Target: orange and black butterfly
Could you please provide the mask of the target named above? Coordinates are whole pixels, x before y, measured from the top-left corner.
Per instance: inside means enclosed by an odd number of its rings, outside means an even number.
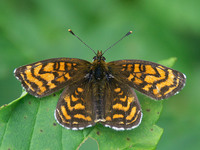
[[[39,97],[47,96],[59,90],[64,89],[59,99],[55,112],[55,118],[60,125],[68,129],[79,130],[95,125],[96,123],[100,123],[107,127],[117,130],[127,130],[135,128],[141,123],[142,117],[142,110],[136,94],[133,89],[135,89],[153,99],[158,100],[165,99],[178,93],[185,86],[186,76],[182,73],[159,64],[147,61],[139,60],[119,60],[106,63],[102,51],[98,51],[93,59],[93,63],[84,60],[73,58],[57,58],[45,60],[34,63],[17,68],[14,73],[16,77],[20,81],[27,92],[34,96]],[[82,41],[82,40],[78,37],[70,30],[68,31],[72,34]],[[125,37],[132,33],[131,31],[118,41],[118,42]],[[91,48],[83,42],[87,47]]]

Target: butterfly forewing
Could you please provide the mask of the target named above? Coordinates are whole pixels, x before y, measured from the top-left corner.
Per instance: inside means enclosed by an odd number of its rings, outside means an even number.
[[[122,81],[142,93],[154,99],[160,100],[161,99],[167,98],[175,94],[181,90],[184,87],[186,78],[185,75],[180,72],[153,62],[138,60],[121,60],[117,61],[109,62],[108,65],[111,71],[113,76],[119,80]]]
[[[90,67],[91,63],[87,61],[79,59],[65,58],[57,58],[53,59],[50,59],[41,61],[31,64],[20,67],[15,70],[15,75],[21,82],[26,91],[31,94],[35,96],[40,97],[46,96],[56,91],[61,89],[70,83],[71,84],[83,78],[88,71]]]
[[[140,105],[137,97],[133,89],[127,85],[121,83],[116,81],[115,79],[111,79],[110,83],[106,83],[105,102],[106,103],[105,108],[105,122],[102,122],[104,125],[112,128],[116,130],[132,129],[136,127],[140,124],[142,118],[142,114]]]
[[[93,110],[93,106],[92,93],[90,90],[90,84],[86,81],[82,81],[80,82],[66,87],[66,88],[62,93],[58,102],[55,112],[55,117],[58,123],[62,125],[64,127],[70,129],[76,130],[80,130],[90,126],[94,125],[94,118],[95,118]]]

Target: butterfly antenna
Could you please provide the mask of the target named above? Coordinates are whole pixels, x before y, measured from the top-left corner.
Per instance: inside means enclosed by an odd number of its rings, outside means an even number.
[[[90,49],[96,54],[94,55],[97,55],[95,51],[84,42],[75,34],[74,33],[71,29],[68,29],[69,32],[77,38],[86,46]]]
[[[110,49],[123,39],[132,33],[132,31],[129,31],[129,32],[116,42],[104,51],[102,55],[107,51]]]

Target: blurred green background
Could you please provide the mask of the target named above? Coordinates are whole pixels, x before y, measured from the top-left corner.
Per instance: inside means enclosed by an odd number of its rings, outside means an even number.
[[[94,54],[86,47],[67,31],[69,27],[88,44],[94,49],[104,50],[120,38],[129,31],[133,29],[133,34],[128,37],[110,50],[105,55],[108,61],[123,59],[136,59],[147,60],[155,62],[172,57],[177,57],[177,61],[173,68],[187,74],[187,80],[186,87],[177,95],[165,100],[162,114],[157,124],[164,129],[164,133],[158,145],[157,149],[166,150],[170,149],[195,150],[200,147],[200,100],[199,96],[200,84],[200,4],[199,0],[122,0],[103,0],[99,1],[85,0],[78,0],[74,1],[66,0],[1,0],[0,3],[0,93],[0,105],[11,102],[21,95],[21,86],[19,81],[17,81],[13,75],[13,70],[20,66],[41,60],[50,58],[63,57],[80,58],[88,60],[92,60]],[[90,145],[90,141],[86,144]]]

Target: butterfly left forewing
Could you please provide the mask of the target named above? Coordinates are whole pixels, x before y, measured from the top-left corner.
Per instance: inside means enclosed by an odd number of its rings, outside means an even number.
[[[22,85],[28,93],[29,93],[35,96],[40,97],[46,96],[61,89],[67,85],[77,81],[83,78],[88,72],[89,68],[91,64],[90,62],[84,60],[71,58],[53,58],[55,59],[50,59],[41,61],[20,67],[16,69],[14,73],[17,79],[21,81]]]
[[[86,81],[81,81],[77,83],[70,86],[67,86],[66,88],[62,93],[57,104],[57,106],[55,112],[55,118],[60,125],[68,129],[77,130],[81,130],[87,127],[93,126],[95,124],[94,121],[95,115],[94,117],[93,109],[92,94],[89,83]]]
[[[142,117],[142,113],[140,104],[136,95],[133,89],[129,86],[119,82],[114,79],[110,79],[112,80],[106,84],[105,101],[105,122],[102,122],[102,124],[108,127],[112,128],[116,130],[126,130],[136,128],[140,124]]]
[[[140,92],[154,99],[160,100],[161,99],[167,98],[177,93],[183,88],[185,84],[186,76],[182,73],[173,69],[164,66],[159,64],[147,61],[137,60],[118,60],[120,61],[116,61],[110,62],[109,61],[108,66],[112,75],[119,80],[122,81],[127,84],[134,88]]]

